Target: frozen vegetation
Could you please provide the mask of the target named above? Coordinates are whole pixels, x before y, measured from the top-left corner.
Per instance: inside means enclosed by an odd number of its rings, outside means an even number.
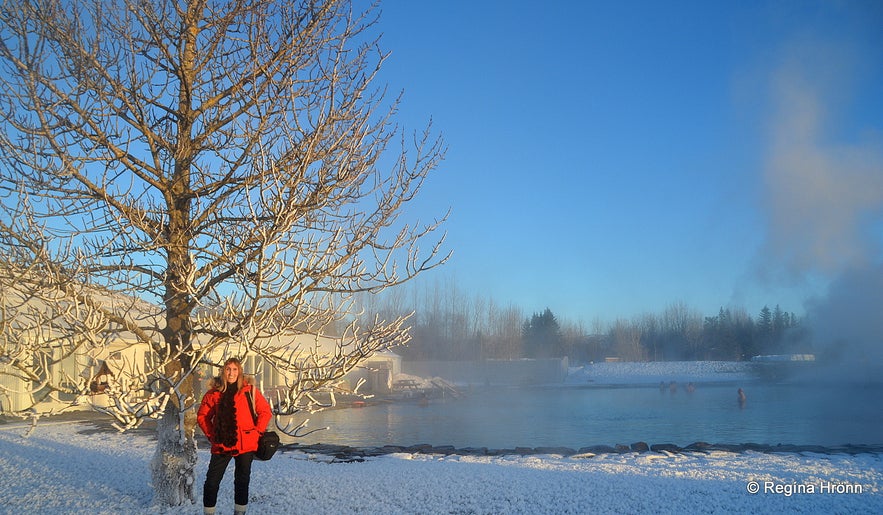
[[[883,513],[883,455],[876,452],[855,453],[671,452],[630,452],[594,454],[474,456],[400,452],[345,461],[326,454],[287,449],[268,462],[256,462],[253,469],[250,514],[302,513],[317,514],[364,513],[421,514],[450,513]],[[0,513],[51,514],[88,513],[124,514],[201,513],[199,505],[184,509],[153,507],[149,464],[155,450],[155,435],[148,429],[122,434],[94,421],[59,420],[45,417],[27,437],[29,426],[23,423],[0,424]],[[598,363],[570,370],[568,384],[643,384],[663,381],[694,382],[742,381],[752,378],[746,364],[718,362],[678,363]],[[232,512],[232,469],[222,486],[219,513]],[[207,449],[198,449],[196,497],[201,500],[202,482],[209,456]]]

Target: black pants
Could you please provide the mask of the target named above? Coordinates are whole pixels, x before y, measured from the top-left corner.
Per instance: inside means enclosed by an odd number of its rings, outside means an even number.
[[[212,507],[216,506],[218,492],[220,484],[231,458],[235,459],[234,482],[234,499],[236,504],[243,505],[248,505],[250,475],[251,467],[254,456],[253,451],[234,456],[222,454],[212,454],[210,460],[204,485],[203,506]]]

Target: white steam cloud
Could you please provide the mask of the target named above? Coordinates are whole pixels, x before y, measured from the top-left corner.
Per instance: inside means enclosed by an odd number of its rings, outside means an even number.
[[[765,171],[766,199],[769,221],[766,248],[766,254],[793,274],[819,273],[831,277],[849,268],[872,266],[880,256],[880,221],[883,216],[883,138],[878,134],[875,140],[870,134],[863,141],[843,143],[829,140],[825,129],[832,121],[821,93],[799,70],[789,67],[779,73],[775,82],[776,114],[772,124],[771,138],[772,144]]]
[[[883,133],[862,127],[843,130],[836,107],[843,107],[849,96],[848,66],[831,54],[815,53],[805,50],[794,54],[774,77],[773,114],[770,125],[770,147],[765,168],[765,201],[769,221],[763,261],[781,271],[786,280],[811,276],[823,277],[831,282],[826,297],[809,301],[806,308],[813,344],[819,353],[840,363],[883,363],[883,261],[881,251],[883,240]]]

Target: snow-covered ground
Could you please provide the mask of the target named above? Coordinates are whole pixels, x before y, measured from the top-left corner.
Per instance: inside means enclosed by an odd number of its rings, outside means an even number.
[[[752,370],[752,364],[747,362],[706,361],[682,361],[680,362],[600,362],[571,368],[565,381],[569,385],[611,385],[668,383],[675,380],[678,384],[712,382],[742,382],[752,380],[756,378]]]
[[[335,462],[330,458],[290,451],[253,466],[250,514],[301,514],[382,513],[400,514],[479,513],[883,513],[883,456],[876,454],[851,455],[730,453],[691,454],[633,453],[563,458],[555,455],[487,457],[393,454],[350,463]],[[209,457],[207,448],[199,451],[196,506],[174,509],[153,507],[148,464],[155,448],[149,431],[122,434],[106,430],[97,431],[95,422],[58,422],[45,417],[26,439],[24,424],[0,424],[0,514],[121,514],[200,513],[201,485]],[[218,513],[232,513],[232,464],[221,489]]]
[[[356,462],[339,462],[328,456],[287,450],[267,462],[254,462],[249,513],[261,514],[420,513],[527,513],[883,513],[883,454],[784,454],[711,452],[707,453],[634,453],[589,455],[471,456],[393,453]],[[21,423],[0,424],[0,514],[59,514],[82,513],[133,514],[201,513],[202,480],[209,457],[208,450],[200,448],[195,506],[180,508],[153,507],[148,464],[156,447],[151,430],[120,434],[91,418],[77,421],[68,417],[44,417],[26,438],[28,426]],[[753,379],[749,364],[724,362],[672,362],[666,363],[599,363],[571,369],[566,383],[608,385],[664,383],[740,382]],[[232,513],[232,464],[220,491],[219,513]]]

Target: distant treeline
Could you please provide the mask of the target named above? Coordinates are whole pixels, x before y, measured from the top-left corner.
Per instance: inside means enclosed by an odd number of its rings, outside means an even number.
[[[550,309],[527,316],[521,308],[512,305],[502,306],[489,299],[465,296],[451,286],[435,289],[421,295],[417,292],[384,297],[381,303],[366,307],[366,313],[379,313],[386,316],[412,312],[412,338],[407,346],[395,350],[407,360],[466,360],[568,357],[573,364],[615,358],[630,361],[712,360],[747,360],[756,355],[813,351],[805,346],[804,329],[799,318],[775,305],[772,309],[764,305],[754,317],[743,309],[721,308],[716,315],[704,315],[680,302],[673,303],[658,314],[645,314],[633,319],[619,320],[605,326],[596,320],[590,329],[582,323],[558,319]]]

